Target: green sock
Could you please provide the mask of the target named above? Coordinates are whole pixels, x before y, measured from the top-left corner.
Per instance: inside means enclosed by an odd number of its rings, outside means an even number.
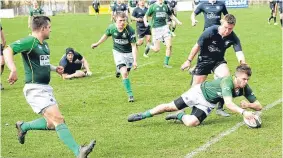
[[[166,65],[170,64],[169,63],[170,56],[165,56],[164,64]]]
[[[131,87],[130,81],[127,77],[127,79],[123,79],[123,83],[125,88],[126,88],[126,93],[127,91],[128,96],[133,96],[132,90]]]
[[[71,134],[71,133],[68,128],[66,124],[64,123],[60,124],[55,127],[55,129],[59,137],[64,143],[66,145],[71,149],[76,156],[78,156],[79,152],[79,146],[75,141]]]
[[[183,112],[181,112],[178,114],[177,115],[178,120],[182,121],[182,117],[186,114]]]
[[[47,126],[47,122],[46,122],[45,118],[41,117],[41,118],[28,122],[24,122],[21,126],[21,129],[25,132],[31,130],[48,130]]]
[[[142,118],[147,118],[152,117],[152,115],[149,110],[143,113],[142,114]]]

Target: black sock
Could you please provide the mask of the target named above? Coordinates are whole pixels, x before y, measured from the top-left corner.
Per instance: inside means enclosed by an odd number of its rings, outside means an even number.
[[[276,17],[274,17],[274,23],[276,23]]]
[[[4,65],[5,64],[1,65],[1,76],[4,70]]]
[[[270,23],[270,21],[273,17],[272,14],[271,16],[268,20]]]
[[[176,28],[177,27],[173,27],[172,30],[172,32],[174,32]]]
[[[283,22],[283,19],[280,19],[281,26],[283,27],[282,20]]]
[[[218,105],[217,109],[223,109],[224,101],[222,98],[218,103]]]

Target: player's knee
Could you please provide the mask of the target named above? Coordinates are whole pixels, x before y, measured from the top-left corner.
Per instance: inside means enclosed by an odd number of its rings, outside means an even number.
[[[154,47],[152,50],[155,52],[159,52],[160,50],[160,48],[158,47]]]
[[[168,112],[177,111],[178,109],[174,103],[175,102],[170,102],[172,103],[163,104],[164,110],[166,112]]]
[[[140,40],[139,41],[138,40],[136,44],[138,45],[136,46],[141,46],[143,43],[144,42]]]
[[[52,121],[54,126],[60,124],[64,123],[65,121],[63,116],[61,115],[55,115],[54,117],[53,115]]]
[[[184,125],[190,127],[195,127],[199,125],[201,123],[199,121],[194,119],[194,120],[187,121],[183,121]]]

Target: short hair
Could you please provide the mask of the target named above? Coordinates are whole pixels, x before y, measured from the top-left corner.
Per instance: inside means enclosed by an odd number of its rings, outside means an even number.
[[[225,21],[229,24],[235,25],[236,23],[236,19],[234,15],[230,14],[226,14],[221,21],[223,23]]]
[[[66,49],[66,55],[70,53],[70,51],[73,55],[75,53],[74,49],[70,47],[69,47],[67,48]]]
[[[237,65],[236,72],[241,72],[246,74],[250,77],[252,74],[252,72],[250,66],[246,64],[242,64],[238,66]]]
[[[126,18],[127,17],[125,13],[123,12],[117,12],[115,18],[121,17],[122,18]]]
[[[48,26],[48,22],[51,22],[50,18],[46,16],[37,16],[33,18],[32,23],[32,30],[35,31],[39,30],[43,27],[47,27]]]

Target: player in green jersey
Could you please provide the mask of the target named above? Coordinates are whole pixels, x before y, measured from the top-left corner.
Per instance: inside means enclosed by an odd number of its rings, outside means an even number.
[[[14,84],[18,78],[13,55],[20,54],[22,55],[25,73],[25,80],[24,95],[27,101],[35,113],[40,114],[42,117],[32,121],[28,122],[19,121],[15,124],[18,131],[18,137],[19,143],[24,144],[25,142],[25,137],[28,131],[33,130],[55,130],[60,140],[71,149],[77,158],[86,158],[89,153],[91,152],[95,145],[95,141],[91,141],[90,145],[84,146],[80,146],[74,139],[61,113],[57,102],[53,94],[53,88],[49,86],[50,78],[50,71],[55,71],[59,74],[62,74],[64,70],[61,66],[56,67],[50,64],[50,52],[48,44],[45,40],[49,39],[49,35],[51,31],[51,22],[49,18],[45,16],[38,16],[33,18],[32,25],[32,35],[14,42],[7,47],[4,51],[4,56],[6,64],[11,71],[8,80],[10,84]]]
[[[116,20],[114,24],[109,25],[105,33],[98,42],[91,45],[92,48],[95,48],[108,39],[108,37],[112,36],[113,42],[113,55],[117,70],[120,71],[116,75],[116,77],[120,76],[118,74],[122,74],[123,84],[124,86],[128,95],[128,101],[130,102],[134,102],[134,99],[130,82],[129,78],[128,77],[131,69],[133,65],[134,69],[138,68],[137,67],[137,50],[135,32],[133,28],[126,23],[127,15],[123,12],[117,12],[115,19]]]
[[[28,20],[28,28],[31,28],[31,24],[33,17],[42,15],[44,14],[44,10],[43,12],[42,8],[39,7],[37,1],[33,1],[32,9],[31,7],[30,10]]]
[[[163,0],[158,0],[157,2],[151,5],[150,6],[143,20],[146,27],[150,26],[149,25],[147,21],[148,21],[148,17],[152,17],[151,23],[152,31],[152,40],[153,44],[154,45],[148,44],[145,50],[144,56],[147,56],[151,48],[154,52],[158,52],[160,49],[160,41],[165,40],[166,50],[166,54],[164,62],[164,67],[168,68],[172,68],[169,65],[169,60],[171,56],[172,50],[172,42],[170,30],[168,25],[167,24],[167,17],[169,17],[173,20],[178,24],[182,24],[172,13],[169,9],[167,5],[163,3]]]
[[[180,110],[188,107],[192,108],[192,112],[189,116],[182,112],[175,114],[169,119],[176,119],[180,120],[187,126],[196,126],[200,124],[210,113],[212,109],[216,107],[216,103],[223,98],[228,109],[234,112],[238,113],[242,115],[248,119],[252,119],[256,116],[250,111],[246,111],[245,108],[250,108],[258,111],[262,109],[262,106],[255,96],[251,89],[247,83],[252,73],[250,68],[247,64],[242,64],[236,68],[235,76],[229,76],[215,80],[211,81],[206,81],[200,84],[195,85],[186,92],[182,94],[179,98],[169,103],[161,104],[152,109],[149,110],[142,113],[134,114],[130,115],[128,119],[129,122],[137,121],[148,118],[166,112],[171,112]],[[250,102],[244,101],[241,102],[241,107],[237,106],[232,100],[233,97],[243,96]]]

